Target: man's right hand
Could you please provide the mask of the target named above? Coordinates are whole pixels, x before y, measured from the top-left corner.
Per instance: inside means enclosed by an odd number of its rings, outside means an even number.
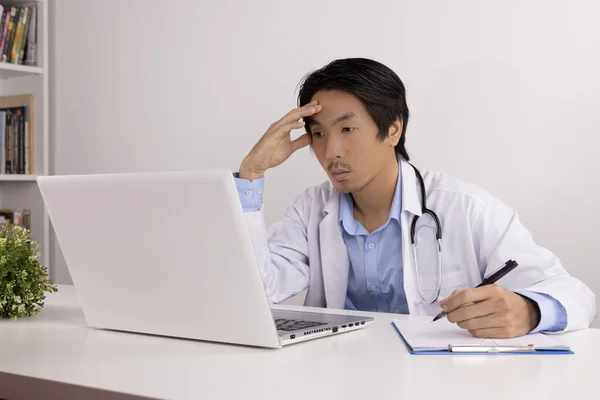
[[[302,107],[292,110],[279,120],[273,123],[262,137],[256,144],[240,165],[239,178],[253,180],[261,178],[267,169],[272,168],[279,165],[289,158],[295,151],[308,145],[311,143],[311,136],[307,132],[292,142],[290,135],[292,130],[302,128],[304,125],[302,118],[318,113],[322,107],[316,100]]]

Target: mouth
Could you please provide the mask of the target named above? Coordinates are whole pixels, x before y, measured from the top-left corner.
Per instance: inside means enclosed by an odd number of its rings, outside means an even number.
[[[347,177],[350,173],[349,171],[332,171],[331,174],[332,177],[335,181],[340,182],[346,179]]]

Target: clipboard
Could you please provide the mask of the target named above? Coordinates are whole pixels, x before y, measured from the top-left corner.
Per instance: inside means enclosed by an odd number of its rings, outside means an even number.
[[[427,327],[421,317],[414,317],[407,321],[393,320],[392,325],[405,345],[410,354],[417,355],[488,355],[503,354],[526,355],[537,355],[556,354],[565,355],[574,353],[569,347],[541,333],[537,333],[514,339],[499,340],[491,339],[478,339],[471,337],[467,331],[447,322],[437,327],[434,322],[429,328],[429,332],[418,329]],[[460,331],[461,339],[455,343],[448,343],[443,345],[433,346],[429,349],[421,347],[416,348],[411,345],[401,330],[402,326],[407,327],[415,319],[414,326],[415,330],[410,332],[412,337],[417,333],[424,335],[429,334],[437,338],[439,344],[444,336],[444,330],[448,332],[448,338],[458,337]],[[429,324],[431,318],[425,317]]]

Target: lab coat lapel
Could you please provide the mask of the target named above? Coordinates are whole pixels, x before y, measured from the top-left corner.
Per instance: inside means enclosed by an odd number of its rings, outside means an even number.
[[[349,258],[339,222],[339,204],[340,194],[335,190],[323,209],[323,211],[326,215],[319,225],[320,240],[321,262],[326,303],[326,307],[339,309],[344,308],[347,289],[349,266]]]
[[[412,166],[407,162],[401,159],[401,169],[400,169],[402,189],[402,211],[407,212],[415,216],[422,216],[420,193],[421,188],[414,170]]]

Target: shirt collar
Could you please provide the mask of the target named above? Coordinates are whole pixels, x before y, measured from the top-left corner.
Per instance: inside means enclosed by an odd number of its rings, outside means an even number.
[[[356,235],[361,226],[356,220],[353,215],[353,199],[350,193],[344,193],[340,195],[339,222],[345,231],[349,234]],[[394,219],[400,222],[400,217],[402,210],[402,187],[401,176],[402,178],[401,170],[402,164],[399,159],[398,165],[399,171],[393,198],[390,213],[390,219]]]

